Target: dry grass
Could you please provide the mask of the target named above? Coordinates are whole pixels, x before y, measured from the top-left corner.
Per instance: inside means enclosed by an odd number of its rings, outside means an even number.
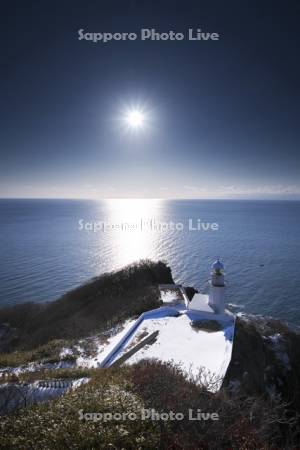
[[[44,345],[53,340],[67,340],[81,338],[106,329],[130,317],[140,314],[146,310],[158,307],[160,303],[159,299],[158,284],[164,282],[172,282],[171,271],[164,263],[160,262],[144,261],[131,265],[117,272],[103,275],[68,293],[56,301],[45,304],[24,304],[0,310],[0,323],[8,323],[17,330],[17,336],[4,351],[27,351]],[[27,355],[23,354],[23,361],[28,360]],[[18,359],[18,354],[14,358]]]
[[[44,377],[48,379],[88,376],[92,379],[90,383],[68,393],[59,399],[29,407],[8,416],[3,416],[0,425],[0,448],[17,450],[33,448],[39,450],[74,449],[104,449],[108,448],[123,449],[197,449],[217,450],[230,448],[236,450],[283,448],[296,448],[295,422],[287,418],[286,406],[274,400],[270,402],[256,397],[248,398],[230,397],[224,390],[215,395],[207,392],[206,387],[187,380],[180,367],[153,361],[144,362],[131,366],[127,366],[122,368],[78,371],[45,372]],[[106,422],[79,420],[79,410],[86,412],[135,413],[139,419]],[[157,412],[166,412],[183,413],[183,420],[164,421],[140,420],[142,409],[153,409]],[[188,410],[219,413],[219,421],[190,421]]]

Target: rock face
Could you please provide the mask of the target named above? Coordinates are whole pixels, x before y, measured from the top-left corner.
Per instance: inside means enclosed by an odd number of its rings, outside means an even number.
[[[198,294],[198,290],[197,290],[193,287],[187,286],[186,288],[185,286],[185,291],[187,295],[189,300],[191,301],[193,297],[197,292]]]
[[[242,394],[248,395],[266,395],[271,396],[280,395],[283,400],[291,403],[298,411],[300,407],[300,331],[289,328],[286,324],[274,319],[248,315],[237,317],[234,342],[231,362],[224,381],[223,386]]]

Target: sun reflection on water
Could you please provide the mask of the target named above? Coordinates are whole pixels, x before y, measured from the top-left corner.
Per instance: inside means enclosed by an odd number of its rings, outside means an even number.
[[[158,222],[162,220],[162,216],[164,209],[164,200],[150,199],[114,199],[110,200],[106,200],[106,204],[110,221],[112,225],[116,225],[116,229],[108,231],[107,236],[111,247],[113,260],[112,262],[114,267],[121,267],[132,262],[147,258],[156,259],[156,255],[157,233],[148,227],[149,221],[154,220]]]

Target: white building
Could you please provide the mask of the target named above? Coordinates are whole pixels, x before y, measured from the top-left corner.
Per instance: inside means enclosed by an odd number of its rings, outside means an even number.
[[[157,309],[144,312],[138,319],[130,321],[120,333],[111,338],[111,342],[99,355],[99,359],[93,359],[94,367],[109,367],[115,364],[133,364],[145,359],[156,359],[166,362],[171,361],[183,368],[186,373],[192,373],[201,383],[213,376],[217,381],[207,388],[213,392],[220,389],[231,359],[235,325],[235,316],[225,309],[225,303],[224,292],[225,288],[224,275],[224,267],[219,260],[212,265],[209,295],[195,294],[190,302],[183,286],[174,284],[159,285],[159,288],[163,305]],[[151,342],[141,343],[147,339],[155,336]],[[207,326],[206,321],[215,322]]]
[[[209,282],[209,294],[204,294],[196,293],[193,297],[188,306],[188,309],[202,312],[206,315],[219,314],[225,314],[225,288],[224,271],[224,267],[219,259],[213,263],[211,267],[211,278]]]

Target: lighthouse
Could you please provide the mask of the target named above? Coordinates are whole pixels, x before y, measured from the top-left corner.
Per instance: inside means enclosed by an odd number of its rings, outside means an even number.
[[[214,311],[218,314],[223,314],[225,309],[225,290],[224,271],[224,267],[219,259],[213,263],[211,267],[211,275],[209,291],[209,296],[208,303]]]

